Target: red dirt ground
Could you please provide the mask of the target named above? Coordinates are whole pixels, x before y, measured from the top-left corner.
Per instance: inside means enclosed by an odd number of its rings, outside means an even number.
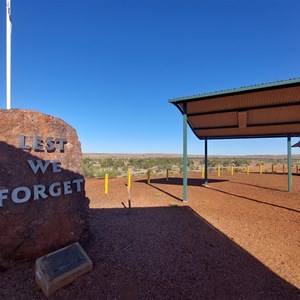
[[[91,242],[84,247],[94,264],[94,270],[78,279],[70,285],[59,290],[50,298],[55,299],[294,299],[300,299],[300,175],[293,176],[293,193],[287,193],[287,175],[277,174],[241,174],[217,176],[211,173],[208,187],[204,187],[198,174],[189,174],[188,203],[182,203],[182,178],[155,178],[148,185],[146,179],[133,178],[130,199],[128,193],[126,178],[109,179],[109,194],[104,194],[104,181],[95,179],[86,181],[86,189],[90,202]],[[44,299],[43,295],[34,282],[34,262],[29,262],[0,274],[0,299]]]

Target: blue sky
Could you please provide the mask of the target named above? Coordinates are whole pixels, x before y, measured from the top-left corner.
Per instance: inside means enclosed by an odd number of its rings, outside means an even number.
[[[299,37],[300,19],[300,0],[197,0],[135,0],[11,0],[13,28],[12,41],[12,108],[32,109],[61,118],[76,129],[84,152],[127,153],[182,153],[182,118],[180,113],[168,100],[173,98],[292,78],[300,77],[300,41]],[[209,154],[239,155],[250,154],[286,154],[286,139],[209,141]],[[5,0],[0,1],[0,108],[5,108]],[[197,139],[189,129],[188,154],[204,154],[204,142]],[[293,153],[299,154],[299,149],[293,148]]]

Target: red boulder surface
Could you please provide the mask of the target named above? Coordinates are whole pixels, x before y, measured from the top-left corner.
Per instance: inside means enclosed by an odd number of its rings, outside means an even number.
[[[49,115],[27,110],[11,109],[13,110],[0,110],[0,227],[2,231],[0,238],[0,269],[8,268],[17,260],[30,260],[75,241],[85,241],[88,236],[88,216],[89,202],[85,195],[84,182],[81,167],[82,154],[76,131],[62,120]]]

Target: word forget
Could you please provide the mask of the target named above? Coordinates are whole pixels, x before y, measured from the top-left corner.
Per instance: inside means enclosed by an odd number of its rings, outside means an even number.
[[[3,207],[3,202],[9,198],[13,202],[17,204],[25,203],[31,199],[36,200],[45,199],[49,197],[58,197],[62,195],[69,195],[75,192],[81,192],[84,183],[84,179],[72,179],[70,180],[66,180],[62,182],[53,182],[48,186],[41,184],[36,184],[30,187],[25,186],[21,186],[10,189],[4,188],[0,188],[0,207]],[[50,152],[55,152],[57,148],[61,152],[65,151],[64,147],[67,142],[66,138],[60,138],[46,137],[44,140],[41,136],[35,135],[33,136],[19,135],[19,149],[31,151],[41,152],[45,151]],[[27,160],[31,170],[36,174],[40,171],[43,175],[49,168],[52,173],[57,173],[61,172],[61,162],[58,160],[42,160],[38,159],[36,160]]]
[[[25,203],[33,197],[33,200],[45,199],[49,197],[58,197],[58,196],[71,194],[74,192],[81,192],[83,184],[83,179],[76,179],[72,180],[69,180],[61,182],[54,182],[48,187],[41,184],[33,185],[33,193],[30,188],[26,186],[17,187],[11,190],[5,189],[0,189],[0,207],[4,206],[2,201],[7,199],[9,194],[12,201],[17,204]]]

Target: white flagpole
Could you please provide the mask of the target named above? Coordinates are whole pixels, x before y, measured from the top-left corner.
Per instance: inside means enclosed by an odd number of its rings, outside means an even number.
[[[11,9],[10,0],[6,0],[6,97],[6,108],[9,109],[11,108],[11,39],[12,25],[10,15],[11,17]]]

